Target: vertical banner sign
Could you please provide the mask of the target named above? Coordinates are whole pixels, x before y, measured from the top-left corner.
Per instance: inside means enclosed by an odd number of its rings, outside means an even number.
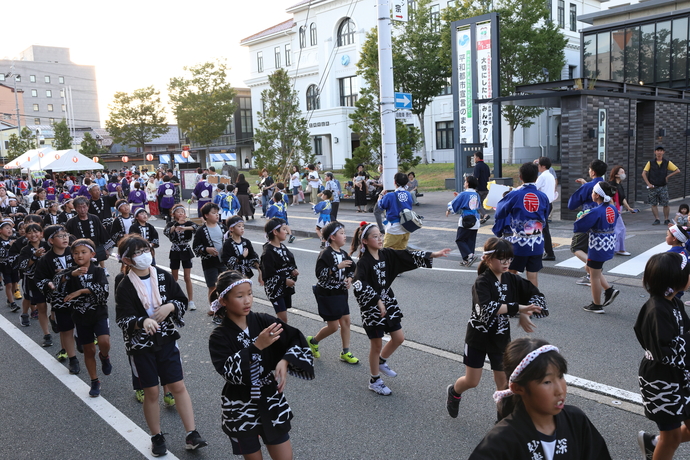
[[[457,29],[457,33],[456,37],[457,41],[457,85],[458,115],[459,119],[457,135],[460,144],[469,143],[474,143],[473,114],[472,67],[471,46],[471,32],[470,25],[468,25]]]
[[[493,98],[493,85],[491,67],[492,62],[491,22],[487,22],[477,23],[476,30],[476,66],[478,73],[477,99],[489,99]],[[492,128],[493,128],[492,103],[485,103],[478,106],[478,115],[477,119],[479,142],[485,144],[484,154],[493,156]]]
[[[391,0],[390,4],[391,6],[391,19],[397,21],[404,22],[408,22],[408,0]]]
[[[606,109],[599,108],[598,113],[598,159],[605,162],[606,160],[606,141],[607,119],[607,113]]]

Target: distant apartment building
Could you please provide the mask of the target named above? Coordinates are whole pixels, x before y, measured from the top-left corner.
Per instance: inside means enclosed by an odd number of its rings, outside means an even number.
[[[21,52],[17,60],[0,60],[0,85],[15,88],[24,92],[23,102],[20,106],[21,126],[50,125],[65,118],[69,120],[72,128],[100,128],[100,121],[95,66],[74,64],[70,59],[70,50],[66,48],[34,45]],[[3,108],[1,113],[15,113],[13,99],[10,112]]]

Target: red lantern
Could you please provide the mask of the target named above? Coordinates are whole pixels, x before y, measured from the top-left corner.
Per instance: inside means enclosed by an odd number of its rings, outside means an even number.
[[[122,159],[123,162],[126,163],[129,161],[129,160],[128,156],[123,156]]]
[[[38,154],[39,158],[43,158],[44,155],[43,152],[39,152]]]
[[[91,159],[95,162],[99,162],[99,158],[96,156],[95,156]]]
[[[55,158],[56,160],[60,158],[60,155],[56,153],[55,156]]]
[[[75,164],[76,163],[79,161],[78,156],[77,158],[76,156],[72,158],[72,160]]]
[[[149,161],[153,161],[154,156],[150,153],[146,155],[146,160]]]
[[[185,159],[190,157],[188,156],[190,156],[189,151],[185,150],[183,150],[181,154]]]

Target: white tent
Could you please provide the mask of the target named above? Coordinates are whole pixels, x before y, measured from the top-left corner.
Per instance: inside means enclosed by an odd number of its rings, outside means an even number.
[[[54,152],[54,149],[50,146],[39,149],[35,149],[29,150],[15,159],[11,161],[4,166],[4,169],[26,169],[24,165],[37,161],[39,157],[39,154],[43,154],[43,158],[47,158],[49,153]]]
[[[39,162],[32,162],[32,164],[28,165],[28,169],[35,170],[41,169],[44,170],[51,170],[55,172],[73,171],[94,170],[104,169],[103,166],[73,149],[52,152],[49,156],[50,161],[42,162],[39,169]],[[58,159],[54,158],[59,155]]]

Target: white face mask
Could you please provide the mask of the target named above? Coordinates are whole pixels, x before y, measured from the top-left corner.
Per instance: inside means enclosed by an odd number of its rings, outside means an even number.
[[[625,173],[621,173],[623,174],[619,174],[619,178],[622,180],[623,180],[627,177]]]
[[[145,270],[149,268],[152,264],[153,258],[152,254],[150,253],[145,253],[135,257],[132,260],[134,268],[141,270]]]

